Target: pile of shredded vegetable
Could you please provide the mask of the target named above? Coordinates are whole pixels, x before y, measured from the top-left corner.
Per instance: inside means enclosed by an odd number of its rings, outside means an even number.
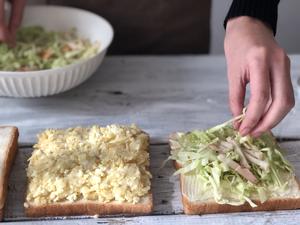
[[[222,204],[241,205],[247,202],[253,207],[257,205],[251,200],[256,199],[263,203],[271,197],[291,196],[300,197],[300,192],[297,183],[294,178],[294,173],[291,166],[283,157],[279,147],[270,133],[265,133],[259,138],[253,138],[249,136],[242,137],[238,132],[234,130],[231,124],[234,120],[243,119],[243,114],[239,117],[205,131],[195,131],[187,133],[176,133],[174,137],[170,140],[172,149],[170,159],[176,160],[182,167],[174,174],[184,174],[187,186],[193,186],[185,188],[188,196],[192,201],[203,200],[203,197],[212,198],[218,203]]]
[[[99,47],[99,43],[93,43],[87,39],[80,38],[74,28],[66,32],[61,32],[47,31],[43,28],[39,26],[22,27],[17,33],[16,44],[13,48],[3,43],[0,44],[0,70],[5,71],[29,71],[50,69],[62,67],[91,57],[97,54]]]

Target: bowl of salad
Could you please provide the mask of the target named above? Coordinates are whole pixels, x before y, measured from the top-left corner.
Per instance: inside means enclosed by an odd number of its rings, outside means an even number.
[[[93,74],[100,65],[113,38],[113,30],[111,25],[103,18],[97,15],[87,11],[69,7],[55,6],[28,6],[25,10],[24,16],[21,28],[17,31],[16,43],[14,47],[10,47],[3,43],[0,44],[0,96],[21,97],[39,97],[52,95],[66,91],[81,84]]]

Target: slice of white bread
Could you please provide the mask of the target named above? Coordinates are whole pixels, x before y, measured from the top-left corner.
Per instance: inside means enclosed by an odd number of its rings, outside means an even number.
[[[0,126],[0,180],[0,218],[2,221],[4,214],[4,209],[7,192],[8,184],[8,180],[11,168],[17,151],[18,145],[18,130],[16,127],[6,126]]]
[[[181,174],[180,177],[180,183],[184,213],[190,215],[206,214],[217,213],[229,213],[233,212],[254,211],[268,211],[281,210],[296,209],[300,208],[300,197],[296,198],[288,196],[280,198],[272,198],[261,204],[260,201],[254,200],[253,201],[258,207],[252,207],[247,203],[239,206],[235,206],[227,204],[220,204],[216,203],[213,199],[202,201],[191,201],[188,196],[184,194],[185,184],[184,180],[186,176]],[[177,169],[181,168],[181,165],[174,160],[174,167]],[[170,140],[176,140],[177,136],[176,134],[170,134]],[[294,177],[296,186],[297,184],[300,192],[300,184],[298,180]],[[175,149],[169,141],[171,151]]]
[[[25,208],[25,212],[27,216],[32,217],[59,216],[80,215],[108,215],[119,214],[124,215],[128,214],[133,215],[142,215],[151,213],[153,209],[153,202],[152,195],[150,192],[148,195],[142,198],[140,202],[136,204],[128,203],[123,203],[113,202],[105,203],[94,201],[84,201],[68,202],[54,203],[46,205],[36,205],[29,203],[24,204]]]
[[[112,201],[110,202],[106,202],[95,200],[88,200],[80,198],[76,200],[72,201],[68,200],[64,200],[55,202],[41,203],[36,203],[33,201],[27,200],[24,204],[25,214],[30,217],[36,217],[59,216],[82,215],[110,215],[114,214],[125,215],[142,215],[151,213],[153,209],[153,200],[151,190],[140,198],[137,203]],[[146,151],[149,151],[149,136],[143,132],[147,137],[147,147]],[[29,184],[28,182],[27,195],[29,192]],[[27,181],[30,182],[30,180]]]
[[[252,200],[258,207],[252,207],[247,203],[239,206],[235,206],[227,204],[218,204],[212,199],[208,201],[190,201],[188,197],[182,191],[182,201],[184,209],[184,213],[190,215],[206,214],[217,213],[229,213],[233,212],[254,211],[268,211],[283,210],[296,209],[300,208],[300,198],[285,197],[283,198],[272,198],[263,203],[257,200]],[[183,189],[184,179],[184,175],[180,175],[181,188],[181,192]],[[299,181],[298,183],[300,188]]]

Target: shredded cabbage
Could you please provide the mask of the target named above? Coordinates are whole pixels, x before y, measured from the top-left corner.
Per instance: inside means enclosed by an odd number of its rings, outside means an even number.
[[[80,60],[86,59],[96,55],[99,49],[99,43],[93,43],[87,39],[80,38],[75,29],[64,32],[47,31],[43,28],[39,26],[28,26],[20,29],[17,33],[16,40],[16,44],[13,48],[3,43],[0,44],[0,70],[5,71],[27,71],[42,70],[62,67],[76,62]]]
[[[187,184],[197,184],[197,188],[201,183],[201,191],[191,191],[191,188],[187,188],[187,192],[194,201],[202,200],[205,193],[210,193],[212,198],[218,203],[223,204],[240,205],[247,202],[253,207],[257,207],[253,200],[259,200],[263,203],[268,199],[272,197],[280,196],[289,188],[290,182],[294,177],[293,169],[289,163],[283,156],[280,148],[276,143],[273,136],[269,133],[265,133],[259,138],[253,138],[249,136],[242,137],[230,124],[235,120],[240,120],[244,116],[239,117],[212,128],[205,131],[196,130],[188,133],[178,133],[176,137],[171,139],[171,146],[172,150],[169,159],[175,160],[183,167],[175,172],[175,175],[184,174]],[[246,165],[242,164],[242,160],[247,160]],[[244,158],[240,157],[242,153]]]

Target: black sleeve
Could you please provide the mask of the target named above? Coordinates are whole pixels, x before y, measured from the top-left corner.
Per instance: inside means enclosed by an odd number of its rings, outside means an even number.
[[[260,20],[268,24],[269,24],[273,31],[274,35],[276,34],[276,30],[278,13],[278,4],[280,0],[233,0],[232,4],[225,19],[224,23],[224,27],[226,30],[226,25],[228,20],[235,17],[242,16],[248,16],[259,19]]]

